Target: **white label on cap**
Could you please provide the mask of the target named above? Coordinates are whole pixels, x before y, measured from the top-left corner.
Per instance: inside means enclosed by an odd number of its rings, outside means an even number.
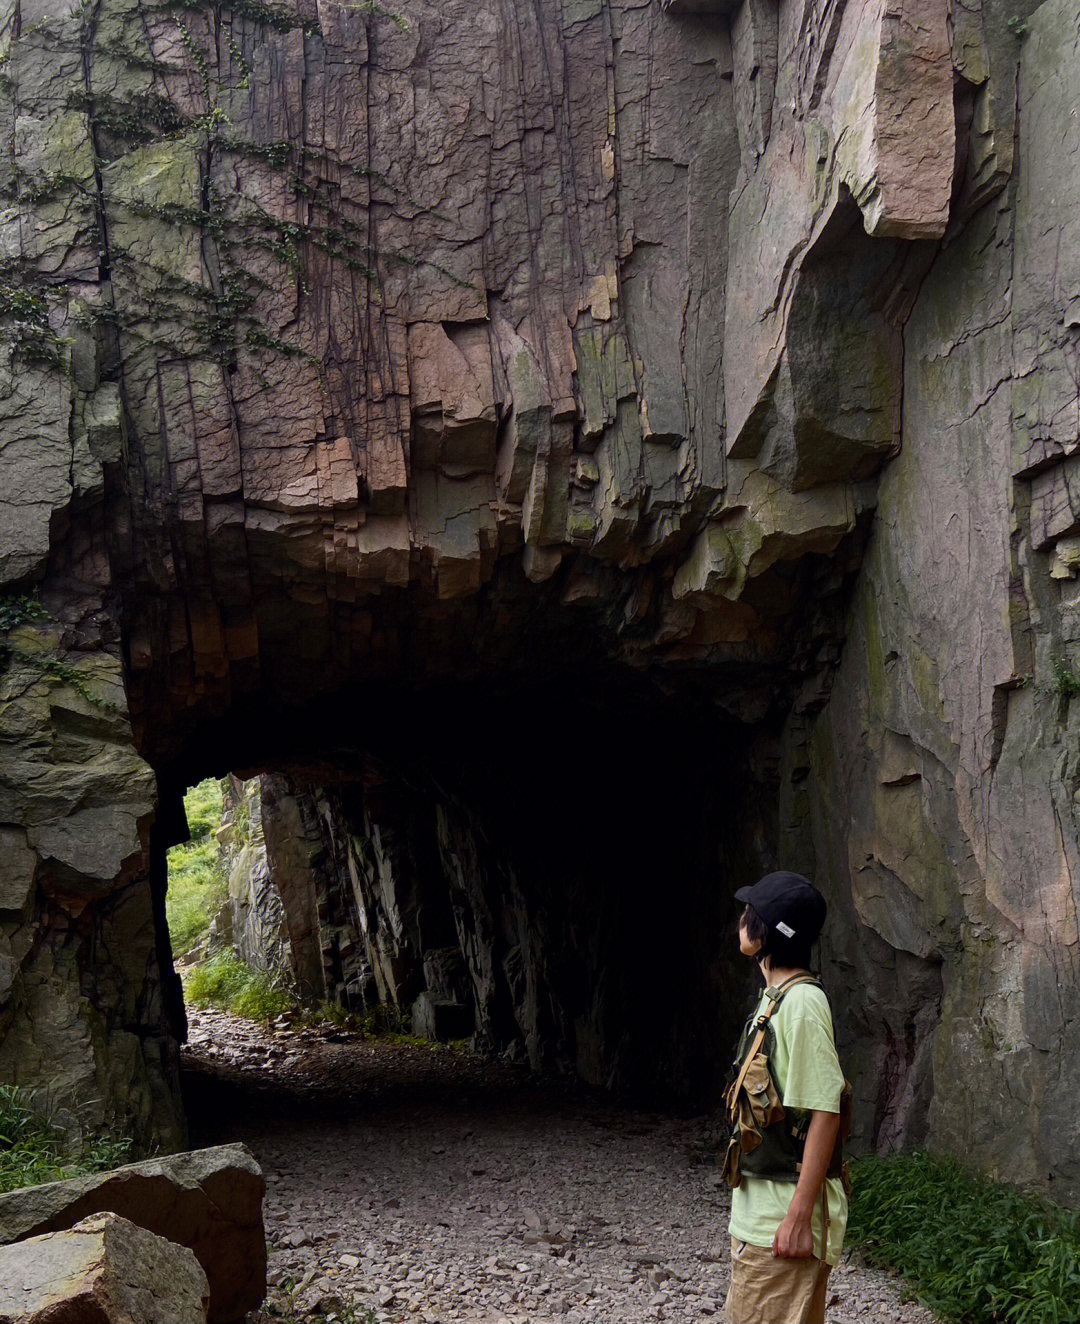
[[[779,922],[774,926],[780,933],[786,937],[791,938],[795,935],[795,930],[783,922]]]

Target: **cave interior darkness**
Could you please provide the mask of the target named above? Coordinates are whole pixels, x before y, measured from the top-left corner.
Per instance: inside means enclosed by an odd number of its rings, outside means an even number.
[[[185,750],[158,773],[163,797],[152,846],[162,969],[173,971],[164,913],[167,847],[186,836],[182,792],[207,775],[274,773],[273,781],[316,805],[323,840],[311,849],[320,895],[310,903],[319,920],[293,954],[294,971],[313,971],[304,989],[355,1006],[358,999],[408,1002],[435,979],[456,983],[457,996],[472,1002],[478,1044],[547,1072],[571,1075],[624,1097],[661,1106],[697,1107],[714,1103],[753,985],[750,970],[736,952],[734,890],[758,869],[775,834],[775,768],[761,756],[762,728],[734,721],[699,684],[677,685],[622,666],[590,672],[415,685],[386,682],[359,685],[300,707],[267,709],[254,699],[194,731]],[[358,916],[366,897],[370,940],[394,939],[382,984],[369,978],[362,994],[339,966],[340,931],[351,926],[362,946]],[[183,1039],[186,1025],[179,978],[166,973],[173,1030]],[[358,887],[356,862],[379,856],[382,874]],[[279,892],[294,884],[275,876]]]

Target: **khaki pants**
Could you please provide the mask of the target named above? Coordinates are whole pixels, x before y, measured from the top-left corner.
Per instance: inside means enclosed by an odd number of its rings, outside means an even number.
[[[770,1248],[756,1246],[731,1238],[732,1280],[725,1307],[725,1319],[731,1324],[824,1324],[826,1289],[830,1266],[817,1258],[787,1259],[775,1257]]]

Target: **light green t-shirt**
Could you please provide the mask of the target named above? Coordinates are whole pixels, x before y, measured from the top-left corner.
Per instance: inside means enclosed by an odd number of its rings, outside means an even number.
[[[785,1109],[838,1112],[843,1077],[835,1047],[830,1007],[823,992],[811,984],[800,984],[787,991],[770,1022],[776,1044],[769,1063]],[[746,1175],[732,1193],[730,1235],[754,1246],[771,1247],[776,1231],[788,1211],[796,1183]],[[830,1221],[826,1261],[834,1265],[840,1258],[848,1214],[848,1202],[840,1178],[829,1178],[826,1185]],[[822,1201],[816,1200],[813,1218],[814,1254],[820,1256],[822,1243]],[[763,995],[754,1015],[766,1010],[767,1002]]]

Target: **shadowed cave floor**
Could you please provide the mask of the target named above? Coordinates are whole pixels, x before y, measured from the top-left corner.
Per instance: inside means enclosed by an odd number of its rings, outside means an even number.
[[[340,1317],[344,1307],[372,1308],[378,1321],[453,1324],[535,1321],[556,1324],[639,1324],[640,1320],[719,1321],[729,1273],[726,1230],[727,1196],[716,1167],[702,1161],[705,1120],[623,1109],[573,1087],[538,1083],[517,1067],[486,1063],[451,1049],[358,1039],[333,1031],[262,1027],[216,1011],[192,1008],[190,1044],[184,1051],[184,1084],[194,1146],[241,1139],[252,1149],[268,1177],[266,1212],[271,1291],[259,1320]],[[831,1277],[831,1323],[930,1324],[936,1316],[901,1299],[894,1279],[846,1261]]]

